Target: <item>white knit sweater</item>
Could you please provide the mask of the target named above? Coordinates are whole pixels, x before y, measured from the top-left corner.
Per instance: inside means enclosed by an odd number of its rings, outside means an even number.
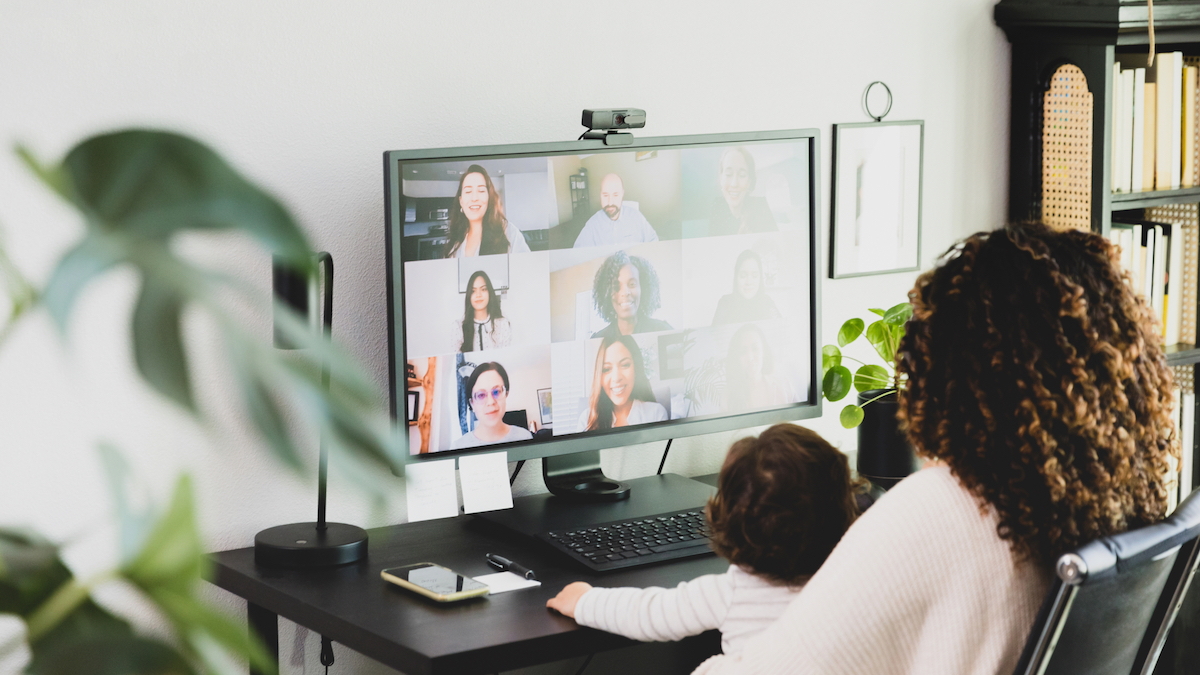
[[[1049,585],[1050,573],[1029,563],[1015,563],[1008,544],[997,536],[995,510],[982,514],[977,502],[945,466],[924,469],[899,483],[852,526],[824,564],[775,624],[748,641],[739,655],[714,656],[699,667],[695,674],[882,675],[990,675],[1012,672]]]
[[[657,588],[593,588],[580,597],[575,609],[576,623],[643,641],[675,641],[713,629],[721,630],[723,653],[736,654],[748,639],[776,621],[799,592],[802,586],[789,587],[775,584],[736,565],[731,565],[726,573],[701,576],[671,589]]]

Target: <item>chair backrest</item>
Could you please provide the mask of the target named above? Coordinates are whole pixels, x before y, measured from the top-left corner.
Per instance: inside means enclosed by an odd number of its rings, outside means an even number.
[[[1099,539],[1060,557],[1056,565],[1056,579],[1039,613],[1014,674],[1019,675],[1146,675],[1152,671],[1172,622],[1196,568],[1200,515],[1200,489],[1192,493],[1165,521],[1127,532]]]
[[[522,428],[528,429],[528,419],[526,410],[513,410],[505,412],[502,418],[503,423],[514,426],[518,426]]]

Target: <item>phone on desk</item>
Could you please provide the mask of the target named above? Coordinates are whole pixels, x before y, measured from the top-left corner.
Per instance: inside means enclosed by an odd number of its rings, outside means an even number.
[[[384,580],[440,602],[451,602],[489,594],[489,586],[442,566],[427,562],[381,570],[381,576]]]

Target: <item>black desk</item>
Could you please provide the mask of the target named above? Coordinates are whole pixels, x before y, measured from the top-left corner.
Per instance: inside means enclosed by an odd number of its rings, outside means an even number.
[[[581,580],[600,586],[670,586],[704,574],[724,572],[729,563],[713,555],[601,575],[591,574],[552,551],[470,516],[371,529],[368,559],[358,564],[316,571],[282,570],[255,566],[252,547],[213,554],[216,585],[248,600],[249,620],[273,654],[278,655],[278,615],[289,619],[386,665],[412,675],[490,673],[570,658],[636,644],[624,638],[577,626],[574,621],[545,608],[545,603],[570,581]],[[482,557],[488,552],[509,556],[536,570],[542,586],[481,599],[440,605],[385,582],[378,575],[383,568],[418,562],[435,562],[472,576],[494,572]],[[715,634],[707,634],[699,641],[697,662],[720,649]]]

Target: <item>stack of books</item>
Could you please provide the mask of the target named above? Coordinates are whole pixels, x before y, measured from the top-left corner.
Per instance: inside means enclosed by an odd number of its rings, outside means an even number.
[[[1108,239],[1120,248],[1122,266],[1130,274],[1133,290],[1145,297],[1161,322],[1165,344],[1177,344],[1183,341],[1183,297],[1182,286],[1184,264],[1182,228],[1176,224],[1131,219],[1126,222],[1116,222],[1121,214],[1115,214]]]
[[[1114,65],[1112,107],[1112,188],[1114,192],[1132,192],[1200,186],[1200,172],[1197,159],[1200,106],[1196,103],[1200,89],[1197,85],[1200,61],[1193,57],[1185,58],[1181,52],[1156,53],[1153,66],[1148,68],[1146,54],[1119,54]]]

